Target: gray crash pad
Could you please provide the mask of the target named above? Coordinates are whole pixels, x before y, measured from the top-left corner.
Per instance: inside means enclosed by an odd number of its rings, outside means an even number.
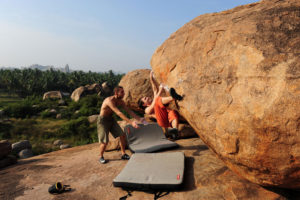
[[[113,185],[116,187],[120,187],[128,189],[143,190],[172,190],[177,189],[183,181],[184,171],[184,152],[168,152],[166,153],[139,153],[133,154],[128,162],[124,168],[120,173],[113,181]]]
[[[126,134],[128,144],[129,148],[132,152],[139,153],[147,153],[154,152],[167,149],[174,148],[180,146],[176,143],[171,141],[166,138],[161,127],[156,123],[152,124],[144,125],[143,124],[139,124],[139,128],[134,128],[130,125],[125,126],[124,130]]]

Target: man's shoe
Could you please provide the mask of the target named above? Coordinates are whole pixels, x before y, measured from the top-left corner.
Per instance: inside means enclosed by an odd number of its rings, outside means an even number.
[[[129,155],[125,153],[125,155],[124,153],[121,157],[122,160],[129,160],[130,158],[130,156]]]
[[[105,157],[101,157],[99,160],[100,163],[103,164],[107,163],[107,161],[103,158]]]
[[[170,95],[176,100],[181,101],[183,98],[181,95],[177,94],[174,88],[170,88]]]

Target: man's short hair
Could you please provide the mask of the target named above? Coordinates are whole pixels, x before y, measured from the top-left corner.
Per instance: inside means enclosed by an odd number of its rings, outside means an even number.
[[[144,107],[144,102],[142,100],[143,97],[141,97],[140,99],[139,97],[138,104],[139,108],[143,109],[143,111],[146,107],[145,105]]]
[[[121,86],[116,86],[113,91],[114,91],[114,93],[118,92],[121,88],[122,89],[124,88]]]

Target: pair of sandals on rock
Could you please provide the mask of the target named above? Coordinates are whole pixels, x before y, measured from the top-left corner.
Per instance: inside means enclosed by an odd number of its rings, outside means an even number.
[[[68,192],[72,190],[70,187],[70,185],[64,185],[60,182],[57,182],[48,188],[48,192],[51,194],[60,194],[64,192]]]

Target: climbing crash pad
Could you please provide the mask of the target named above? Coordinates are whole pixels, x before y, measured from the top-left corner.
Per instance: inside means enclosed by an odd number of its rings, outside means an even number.
[[[127,125],[124,129],[126,135],[129,148],[132,152],[139,153],[147,153],[154,152],[167,149],[178,147],[179,145],[176,143],[167,139],[164,134],[162,128],[156,123],[152,124],[143,125],[145,124],[139,124],[139,128],[135,128],[130,125]]]
[[[184,171],[184,152],[168,152],[166,153],[139,153],[133,154],[128,162],[124,168],[120,173],[113,181],[113,185],[116,187],[120,187],[128,189],[143,190],[173,190],[178,188],[183,181]]]

